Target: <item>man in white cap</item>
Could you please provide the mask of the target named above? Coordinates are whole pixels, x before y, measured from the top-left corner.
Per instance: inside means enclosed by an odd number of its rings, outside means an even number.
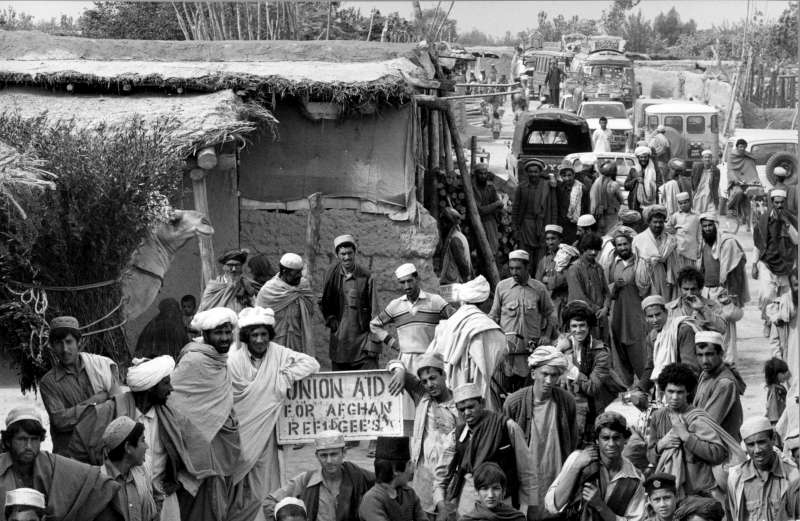
[[[148,448],[144,432],[144,425],[122,415],[110,423],[103,432],[103,441],[106,454],[105,462],[101,468],[103,473],[116,481],[119,485],[116,501],[118,509],[123,515],[125,521],[156,521],[159,516],[153,496],[152,480],[149,468],[144,468],[145,455]]]
[[[297,381],[319,371],[320,365],[316,359],[308,355],[294,351],[271,341],[275,334],[275,319],[272,310],[256,307],[243,309],[238,315],[239,343],[229,353],[227,363],[233,388],[234,408],[239,425],[242,451],[238,472],[247,474],[248,488],[260,502],[266,492],[280,488],[283,465],[279,453],[275,428],[282,406],[287,402],[287,393]]]
[[[351,235],[340,235],[334,239],[334,252],[339,260],[325,274],[322,296],[319,305],[326,325],[330,331],[329,354],[333,371],[377,369],[379,352],[370,340],[369,322],[379,310],[377,293],[373,276],[364,266],[356,262],[357,248],[355,238]]]
[[[472,480],[472,472],[484,461],[496,462],[505,472],[507,477],[506,502],[510,502],[515,508],[536,504],[533,496],[535,477],[531,465],[524,433],[517,423],[502,413],[486,410],[481,387],[473,383],[466,383],[454,389],[453,398],[463,423],[456,432],[456,452],[445,473],[435,477],[436,497],[444,497],[444,502],[437,507],[439,512],[457,510],[461,516],[474,507],[476,493]]]
[[[720,333],[713,331],[700,331],[695,334],[695,348],[697,360],[702,368],[696,393],[693,402],[694,406],[705,409],[709,416],[736,440],[740,440],[739,430],[743,420],[743,412],[740,398],[747,386],[736,370],[724,361],[723,337]]]
[[[565,272],[557,270],[555,259],[562,241],[564,229],[561,226],[553,224],[548,224],[545,228],[545,241],[547,248],[547,254],[540,260],[535,273],[535,279],[543,283],[547,288],[554,307],[556,317],[560,317],[561,309],[566,302],[568,290]],[[559,323],[548,324],[548,337],[555,337],[558,333]]]
[[[218,260],[222,267],[223,274],[209,281],[206,285],[197,311],[202,311],[216,307],[227,307],[238,313],[242,309],[251,305],[258,288],[252,280],[244,275],[244,266],[248,258],[249,250],[236,248],[227,251],[220,256]]]
[[[741,425],[741,434],[748,457],[746,461],[729,469],[727,484],[727,507],[732,521],[749,521],[786,519],[782,516],[785,497],[792,482],[800,479],[800,474],[793,462],[774,449],[774,431],[768,419],[762,416],[751,416]]]
[[[695,213],[700,214],[707,212],[717,212],[719,208],[719,194],[720,172],[716,165],[713,164],[713,152],[708,149],[702,151],[701,156],[701,162],[695,162],[693,166],[692,177],[693,199],[692,206]]]
[[[635,237],[632,244],[634,254],[637,258],[636,275],[637,285],[642,296],[657,294],[671,301],[675,286],[674,275],[677,270],[676,249],[677,245],[674,237],[665,232],[665,224],[667,217],[667,212],[664,206],[655,204],[644,208],[642,214],[649,227]]]
[[[576,239],[572,246],[577,247],[582,236],[588,233],[594,233],[598,231],[598,226],[597,221],[592,214],[584,214],[579,217],[577,222]]]
[[[279,260],[279,272],[262,286],[256,298],[256,306],[272,309],[275,314],[276,324],[275,328],[276,334],[273,340],[277,343],[295,351],[303,353],[313,352],[312,318],[313,312],[313,293],[309,280],[302,274],[304,266],[303,260],[299,255],[292,253],[286,253]]]
[[[276,507],[288,498],[298,498],[304,502],[309,521],[335,521],[356,519],[359,505],[363,496],[373,485],[375,481],[374,474],[346,460],[346,452],[344,436],[340,431],[332,430],[319,432],[315,441],[316,457],[320,465],[320,469],[302,472],[294,477],[283,487],[270,491],[262,503],[263,519],[271,519],[277,511]]]
[[[67,449],[74,427],[83,413],[88,407],[105,402],[118,390],[118,371],[116,362],[104,356],[82,352],[80,348],[81,330],[76,318],[68,316],[55,317],[51,322],[48,343],[54,357],[53,367],[42,377],[39,386],[43,403],[50,419],[50,428],[54,453],[70,457]]]
[[[726,330],[724,330],[726,354],[726,361],[733,364],[736,360],[737,340],[736,322],[742,318],[744,306],[750,299],[746,266],[746,257],[743,246],[733,234],[721,232],[718,227],[719,222],[717,214],[704,213],[700,216],[702,241],[698,266],[704,277],[704,286],[702,296],[722,305],[722,316],[726,322]]]
[[[655,161],[651,158],[651,149],[647,146],[640,146],[635,149],[634,154],[637,159],[637,164],[629,171],[628,176],[624,184],[625,189],[629,191],[628,198],[628,205],[629,209],[641,212],[646,207],[657,203],[658,193],[658,189],[663,182],[660,170],[656,165]]]
[[[516,187],[513,195],[512,212],[512,225],[520,248],[526,250],[531,258],[531,269],[535,268],[539,259],[544,253],[544,228],[546,224],[556,222],[557,217],[557,207],[555,183],[551,184],[543,162],[537,159],[532,159],[525,166],[525,177],[520,179],[520,184]]]
[[[5,429],[0,434],[3,451],[0,455],[0,497],[6,497],[7,492],[23,487],[35,489],[46,497],[48,515],[53,519],[112,521],[119,519],[119,513],[113,503],[119,486],[110,478],[102,474],[99,467],[89,465],[41,450],[41,443],[46,436],[40,412],[34,406],[26,405],[12,409],[5,419]]]
[[[44,495],[37,490],[30,488],[18,488],[6,492],[4,511],[6,521],[43,521],[46,510],[46,499]]]
[[[442,243],[442,263],[440,273],[440,285],[466,282],[472,278],[472,267],[469,242],[459,226],[463,218],[457,210],[451,207],[446,207],[440,214],[446,235]]]
[[[308,521],[308,515],[305,504],[302,500],[291,497],[287,497],[280,501],[275,507],[274,519],[277,521]]]
[[[527,251],[515,250],[509,253],[509,271],[511,276],[497,284],[489,317],[499,324],[506,336],[509,354],[503,373],[503,387],[506,392],[512,392],[524,386],[529,375],[527,364],[527,357],[539,342],[549,323],[558,323],[547,286],[529,276],[530,257]]]
[[[678,268],[688,265],[696,265],[699,255],[701,237],[700,216],[692,211],[691,197],[688,192],[679,192],[677,196],[677,211],[669,215],[665,225],[666,231],[675,237],[677,257],[677,264]]]
[[[433,484],[436,471],[440,472],[449,464],[455,449],[455,432],[458,415],[454,402],[452,392],[447,386],[445,375],[445,362],[441,355],[425,353],[418,364],[417,375],[408,373],[400,360],[389,361],[387,368],[393,375],[389,390],[394,393],[404,390],[412,397],[416,406],[413,431],[411,439],[411,459],[414,470],[414,477],[411,484],[422,504],[423,509],[431,516],[435,516],[437,504],[443,497],[435,498]]]
[[[796,195],[797,187],[797,176],[790,176],[790,172],[782,166],[776,166],[772,172],[774,178],[773,189],[785,190],[789,194],[795,195],[795,197],[788,197],[784,205],[785,209],[791,214],[797,216],[797,199]],[[768,174],[768,179],[771,180]],[[786,180],[791,177],[791,180]]]
[[[536,475],[535,506],[529,506],[528,519],[542,519],[544,512],[544,500],[548,485],[555,479],[568,455],[577,448],[579,439],[576,421],[576,407],[575,400],[571,394],[560,387],[561,376],[568,367],[568,360],[560,350],[552,346],[539,346],[528,359],[533,384],[517,391],[508,397],[504,405],[504,413],[518,424],[525,434],[530,456],[531,467]]]

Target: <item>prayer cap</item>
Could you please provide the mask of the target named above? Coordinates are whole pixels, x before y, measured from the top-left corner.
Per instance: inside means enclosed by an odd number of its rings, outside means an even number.
[[[154,387],[162,380],[166,377],[171,375],[175,367],[175,362],[172,356],[168,355],[163,355],[152,359],[136,358],[132,360],[133,364],[128,370],[126,378],[126,383],[134,393],[148,390]]]
[[[417,273],[417,270],[414,264],[410,263],[405,263],[398,267],[395,271],[395,278],[400,279],[411,275]]]
[[[44,495],[36,489],[28,488],[18,488],[16,489],[7,491],[5,499],[5,508],[17,506],[30,507],[36,508],[42,510],[46,510],[46,499]]]
[[[700,331],[695,333],[695,344],[704,343],[708,343],[715,344],[721,346],[723,345],[723,337],[720,333],[713,331]]]
[[[685,163],[681,160],[677,158],[672,158],[668,163],[668,167],[673,170],[685,170]]]
[[[276,520],[279,513],[281,509],[287,506],[293,505],[302,508],[303,512],[307,513],[306,505],[303,500],[290,496],[283,499],[277,503],[274,509],[274,516]]]
[[[560,350],[552,346],[538,346],[528,358],[527,360],[529,368],[534,369],[543,366],[550,366],[558,369],[563,372],[568,367],[567,359]]]
[[[527,161],[524,168],[526,172],[531,172],[535,166],[541,171],[545,170],[545,165],[543,161],[538,159],[534,158]]]
[[[651,154],[651,149],[647,146],[640,146],[635,149],[634,154],[636,157],[644,155],[650,156]]]
[[[295,270],[299,270],[303,269],[304,262],[301,256],[294,253],[285,253],[280,259],[279,264],[284,267],[290,269]]]
[[[666,129],[664,125],[659,125],[656,129],[656,131],[660,133],[663,133],[667,130]]]
[[[713,153],[710,149],[706,149],[701,152],[701,157],[704,156],[712,156],[713,158]]]
[[[786,169],[780,166],[776,166],[773,170],[773,175],[777,177],[785,177],[789,174],[788,173]]]
[[[770,191],[770,198],[779,197],[787,198],[787,194],[786,190],[780,189],[774,189]]]
[[[687,201],[691,199],[690,193],[686,192],[681,192],[677,194],[677,200],[680,201]]]
[[[216,307],[204,311],[198,312],[193,318],[190,325],[191,328],[200,331],[205,331],[212,330],[226,323],[230,323],[235,328],[238,323],[237,314],[231,309],[224,307]]]
[[[31,405],[23,405],[13,409],[7,414],[5,422],[6,428],[7,428],[14,423],[24,420],[34,420],[41,424],[42,424],[42,417],[38,409]]]
[[[321,450],[339,448],[344,448],[346,445],[343,434],[338,430],[326,430],[317,434],[315,441],[315,450]]]
[[[553,224],[549,224],[545,226],[545,232],[551,232],[556,233],[560,235],[563,235],[563,227]]]
[[[455,388],[453,392],[453,398],[454,404],[466,400],[484,397],[482,391],[479,385],[475,383],[465,383]]]
[[[654,204],[648,206],[643,209],[642,214],[645,220],[649,222],[650,218],[655,215],[661,215],[666,218],[667,216],[667,208],[663,205],[658,204]]]
[[[451,207],[446,207],[443,212],[446,217],[452,222],[460,222],[464,217],[455,209]]]
[[[623,208],[619,210],[618,215],[621,221],[625,224],[633,224],[639,222],[641,219],[641,214],[637,211]]]
[[[680,502],[673,515],[673,521],[685,521],[694,516],[698,516],[708,521],[721,521],[725,516],[725,512],[721,503],[715,499],[698,496],[687,496]]]
[[[231,249],[222,254],[218,259],[219,264],[225,264],[228,262],[233,260],[243,264],[245,263],[249,254],[249,250],[245,249]]]
[[[718,223],[719,219],[718,215],[714,212],[705,212],[700,215],[700,219],[701,221],[705,220],[709,220]]]
[[[585,214],[578,217],[577,226],[582,227],[587,227],[592,226],[596,224],[596,220],[594,216],[590,214]]]
[[[751,416],[744,420],[740,429],[741,439],[745,440],[751,436],[759,433],[773,430],[773,426],[767,417],[763,416]]]
[[[238,322],[238,326],[241,328],[252,326],[275,326],[275,316],[273,310],[270,308],[265,308],[258,306],[245,308],[239,313]]]
[[[642,300],[641,307],[643,311],[647,308],[654,305],[658,305],[666,309],[666,302],[664,298],[660,295],[650,295]]]
[[[490,292],[490,286],[487,280],[481,274],[472,280],[462,284],[454,284],[453,293],[457,301],[468,303],[480,303],[485,301],[489,298]]]
[[[530,257],[527,251],[523,250],[515,250],[510,252],[508,257],[509,261],[512,260],[519,260],[523,261],[528,262],[530,261]]]
[[[435,368],[444,371],[444,360],[441,354],[435,353],[424,353],[419,359],[417,366],[417,374],[419,374],[422,369],[427,368]]]
[[[136,426],[136,422],[128,416],[120,416],[107,425],[102,436],[103,445],[110,451],[120,446],[130,434]]]
[[[664,489],[672,490],[674,493],[676,490],[676,477],[670,474],[662,472],[658,472],[653,474],[646,479],[644,484],[645,490],[648,495],[652,494],[655,490]]]
[[[337,237],[333,240],[334,252],[341,246],[349,244],[356,248],[356,243],[355,239],[352,235],[348,234],[344,234]]]
[[[59,316],[50,321],[50,333],[51,335],[57,331],[66,331],[72,333],[79,338],[81,334],[79,324],[77,318],[70,316]]]
[[[410,450],[409,437],[405,436],[395,437],[379,436],[376,442],[375,459],[379,459],[395,461],[407,461],[411,459]]]

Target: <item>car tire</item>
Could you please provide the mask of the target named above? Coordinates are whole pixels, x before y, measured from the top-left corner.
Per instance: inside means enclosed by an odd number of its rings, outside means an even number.
[[[776,185],[776,179],[773,173],[775,167],[780,166],[789,167],[789,176],[787,177],[787,181],[793,177],[798,172],[798,157],[789,152],[778,152],[771,156],[766,163],[765,168],[765,173],[767,178],[772,185]]]

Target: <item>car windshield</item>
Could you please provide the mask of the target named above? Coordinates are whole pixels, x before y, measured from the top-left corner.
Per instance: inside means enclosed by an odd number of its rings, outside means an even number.
[[[612,104],[585,104],[581,109],[580,115],[584,118],[597,118],[604,116],[610,119],[614,118],[619,119],[625,119],[627,116],[625,110],[624,105],[620,103],[614,103]]]
[[[528,137],[528,144],[567,144],[567,139],[566,134],[562,131],[554,131],[531,131]]]
[[[615,81],[625,79],[625,70],[623,66],[605,65],[596,65],[587,67],[583,70],[585,74],[596,80]]]

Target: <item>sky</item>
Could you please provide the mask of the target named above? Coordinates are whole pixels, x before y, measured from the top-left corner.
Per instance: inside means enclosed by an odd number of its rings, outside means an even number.
[[[612,0],[521,0],[517,1],[495,0],[457,0],[450,16],[456,20],[459,30],[465,32],[475,28],[494,36],[502,36],[507,30],[514,34],[537,25],[537,13],[542,10],[548,13],[550,19],[562,13],[567,19],[577,14],[582,17],[599,19],[603,10],[612,4]],[[684,21],[694,19],[699,28],[706,28],[726,22],[736,22],[746,17],[747,0],[642,0],[633,12],[639,9],[647,20],[675,6]],[[62,13],[78,18],[84,9],[93,6],[92,2],[78,1],[25,1],[7,2],[0,1],[0,9],[10,6],[19,11],[24,11],[40,19],[59,18]],[[360,0],[344,2],[345,6],[355,6],[367,14],[374,7],[384,13],[397,12],[409,19],[412,15],[412,1],[378,1]],[[761,10],[767,19],[777,19],[789,4],[789,0],[751,0],[751,10]],[[437,1],[422,1],[423,9],[436,7]],[[448,7],[449,1],[443,0],[442,5]]]

